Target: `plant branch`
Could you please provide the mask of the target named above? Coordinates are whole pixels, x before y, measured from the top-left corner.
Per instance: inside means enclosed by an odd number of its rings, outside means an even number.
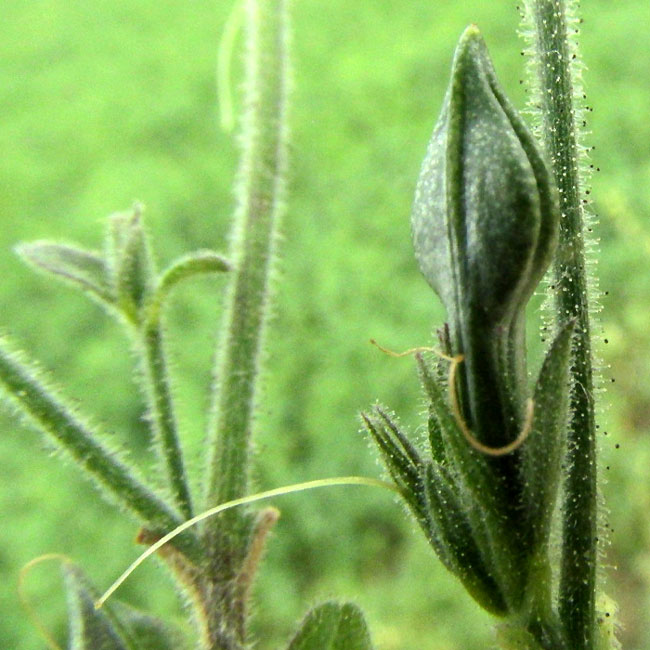
[[[572,3],[567,7],[563,0],[525,0],[528,19],[533,29],[532,40],[538,87],[536,101],[541,107],[541,136],[552,166],[559,192],[561,214],[560,239],[555,268],[556,311],[560,324],[576,319],[571,371],[572,389],[570,401],[571,419],[568,432],[568,456],[563,513],[563,543],[559,601],[560,615],[572,648],[588,650],[594,647],[597,543],[597,475],[588,281],[585,262],[584,213],[580,164],[584,149],[580,147],[575,110],[577,55],[568,35],[577,22],[571,15]]]
[[[169,485],[175,504],[186,519],[193,517],[192,503],[179,440],[177,420],[174,410],[170,379],[168,372],[164,345],[163,328],[157,319],[144,324],[142,335],[141,351],[145,365],[146,379],[146,390],[152,427],[165,468]]]
[[[249,475],[250,437],[261,351],[269,301],[269,276],[273,266],[278,225],[282,210],[286,163],[288,71],[287,35],[287,0],[247,0],[245,26],[247,36],[245,107],[242,138],[243,148],[239,174],[238,199],[230,257],[235,269],[226,302],[225,322],[219,352],[209,429],[209,464],[205,489],[207,507],[244,496],[248,492]],[[215,549],[218,554],[232,559],[231,566],[224,569],[233,576],[246,553],[250,528],[247,515],[237,509],[207,523],[217,537],[223,537],[227,548]]]

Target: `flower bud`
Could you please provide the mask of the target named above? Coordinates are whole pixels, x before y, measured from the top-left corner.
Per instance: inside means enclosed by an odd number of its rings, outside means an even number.
[[[458,333],[459,321],[477,317],[485,324],[501,325],[512,320],[516,311],[525,305],[549,264],[556,242],[558,219],[557,201],[551,178],[535,141],[499,86],[485,45],[477,28],[470,25],[463,34],[457,47],[452,68],[452,76],[441,114],[433,134],[417,185],[412,217],[412,230],[416,256],[423,274],[445,304],[453,330]]]

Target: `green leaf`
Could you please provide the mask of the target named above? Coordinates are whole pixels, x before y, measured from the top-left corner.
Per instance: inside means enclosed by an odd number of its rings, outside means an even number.
[[[112,306],[114,302],[105,262],[98,254],[75,246],[47,241],[36,241],[19,245],[15,249],[23,260],[37,269],[57,277],[79,288],[92,297]]]
[[[159,316],[160,310],[171,291],[182,281],[200,274],[224,272],[231,270],[231,264],[222,256],[212,251],[206,250],[201,250],[189,254],[178,259],[168,268],[163,272],[151,300],[148,318],[155,321]]]
[[[523,445],[521,470],[524,481],[524,498],[533,536],[533,546],[547,542],[560,482],[568,414],[569,376],[569,366],[571,351],[571,339],[575,323],[571,321],[560,330],[548,351],[537,381],[534,396],[534,414],[531,433]]]
[[[371,639],[362,612],[356,605],[349,603],[342,604],[331,601],[322,604],[310,611],[302,622],[300,629],[289,645],[287,650],[372,650]]]
[[[58,389],[54,388],[43,376],[43,372],[34,364],[26,361],[24,354],[14,351],[4,336],[0,336],[0,397],[17,408],[18,412],[66,451],[79,467],[91,477],[104,495],[117,502],[155,530],[164,534],[181,523],[179,516],[149,488],[143,482],[134,468],[126,464],[119,453],[106,442],[106,436],[79,414],[77,409],[62,398]],[[189,530],[176,545],[196,560],[201,556],[196,535]]]
[[[125,642],[105,610],[96,610],[94,605],[96,594],[81,570],[71,563],[65,563],[62,568],[67,592],[70,634],[69,650],[131,650],[130,646]]]

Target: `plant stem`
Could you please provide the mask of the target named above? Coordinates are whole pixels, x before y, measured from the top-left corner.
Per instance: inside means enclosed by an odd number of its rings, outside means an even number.
[[[563,510],[563,540],[559,600],[560,615],[571,648],[588,650],[594,647],[597,543],[597,475],[592,361],[589,306],[583,227],[584,211],[581,194],[580,158],[581,154],[576,125],[574,75],[576,54],[572,50],[568,39],[569,19],[564,0],[525,0],[529,20],[534,29],[533,45],[539,88],[537,100],[541,105],[542,122],[541,127],[542,138],[551,163],[559,192],[561,214],[560,239],[555,269],[556,310],[559,322],[564,323],[572,319],[576,321],[571,373],[570,421],[568,431],[568,451]]]
[[[237,195],[238,200],[230,258],[235,268],[226,301],[225,321],[219,353],[208,432],[209,438],[209,464],[205,489],[207,507],[244,496],[248,492],[249,477],[250,438],[264,330],[268,312],[270,272],[273,266],[278,223],[283,207],[282,199],[286,166],[288,60],[287,47],[287,0],[246,0],[246,71],[245,104],[242,140],[243,146]],[[232,574],[246,556],[251,523],[245,512],[237,509],[207,523],[218,547],[213,549],[222,571]]]
[[[184,517],[189,520],[193,515],[192,504],[177,429],[177,422],[175,414],[164,348],[163,330],[159,320],[155,319],[146,323],[143,328],[142,341],[143,354],[146,370],[146,390],[152,426],[165,467],[169,486],[175,503]]]

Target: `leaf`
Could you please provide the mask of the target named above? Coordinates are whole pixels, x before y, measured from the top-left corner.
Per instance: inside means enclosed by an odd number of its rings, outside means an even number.
[[[574,322],[572,320],[560,330],[548,351],[537,382],[534,395],[534,413],[532,430],[522,449],[522,474],[524,481],[524,494],[525,504],[533,533],[533,552],[535,547],[546,542],[550,531],[551,521],[559,487],[562,464],[562,458],[565,447],[565,432],[568,414],[569,366]]]
[[[66,451],[79,467],[92,478],[102,493],[112,501],[116,501],[142,521],[151,525],[155,530],[163,533],[176,527],[181,521],[177,514],[141,480],[135,468],[128,465],[117,451],[107,444],[105,435],[85,418],[81,417],[77,409],[63,399],[59,390],[46,381],[41,370],[34,364],[25,360],[25,355],[12,349],[5,336],[0,335],[0,399],[16,407],[18,412]],[[189,530],[176,545],[194,559],[201,557],[196,535]]]
[[[230,262],[220,255],[210,250],[199,250],[177,259],[163,272],[149,306],[149,320],[157,320],[160,310],[165,300],[173,289],[183,280],[201,274],[224,272],[232,269]]]
[[[81,570],[71,563],[65,563],[62,568],[67,592],[70,634],[69,650],[130,650],[129,646],[123,639],[105,610],[96,610],[94,606],[95,596],[94,590]]]
[[[114,305],[114,298],[112,294],[105,261],[97,254],[75,246],[46,241],[36,241],[17,246],[15,250],[23,260],[32,266],[55,276],[77,287],[94,298],[109,305]]]
[[[341,604],[333,601],[329,601],[318,606],[309,612],[302,623],[300,629],[289,645],[287,650],[372,650],[373,647],[363,614],[356,605],[349,603]]]

